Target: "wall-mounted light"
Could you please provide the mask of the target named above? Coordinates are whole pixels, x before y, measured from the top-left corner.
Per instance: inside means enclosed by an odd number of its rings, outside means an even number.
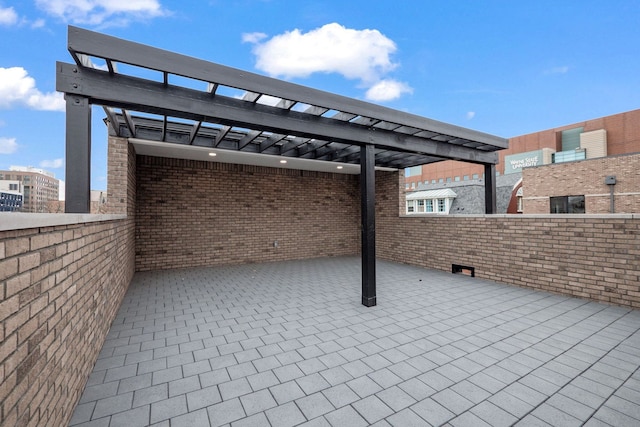
[[[337,169],[343,169],[343,166],[337,166]]]
[[[208,155],[212,157],[214,157],[218,154],[214,152],[213,152],[209,152]]]
[[[287,160],[280,160],[281,165],[282,164],[286,164],[287,162]]]

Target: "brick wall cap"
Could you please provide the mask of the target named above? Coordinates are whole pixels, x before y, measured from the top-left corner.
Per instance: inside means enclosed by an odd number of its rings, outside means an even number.
[[[72,214],[26,213],[4,212],[0,214],[0,231],[5,231],[43,227],[80,224],[85,223],[120,220],[128,218],[123,214]]]

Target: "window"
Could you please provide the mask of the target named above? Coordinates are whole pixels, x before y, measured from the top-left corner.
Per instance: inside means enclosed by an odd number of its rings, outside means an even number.
[[[416,167],[405,168],[405,177],[417,176],[422,174],[422,166],[414,166]]]
[[[571,213],[576,214],[581,213],[585,213],[585,198],[582,194],[581,196],[572,196],[550,197],[550,213],[554,214],[557,213]]]
[[[443,178],[441,178],[437,181],[440,183],[443,183],[444,182]]]
[[[479,174],[475,173],[477,174],[473,174],[473,179],[479,179]]]
[[[469,180],[469,176],[468,175],[464,175],[463,177],[463,181],[467,181]]]
[[[517,196],[517,212],[522,213],[523,211],[523,197],[521,196]]]
[[[449,183],[453,182],[452,181],[451,177],[447,177],[449,178],[446,178],[446,182]]]
[[[415,212],[414,200],[408,200],[407,203],[407,213],[411,213]]]
[[[426,212],[434,212],[433,207],[433,199],[430,199],[426,200]]]
[[[583,131],[584,127],[579,127],[577,128],[561,131],[561,150],[558,151],[569,151],[574,150],[580,148],[580,135]]]
[[[437,199],[438,207],[438,212],[446,212],[446,200],[444,199]]]
[[[455,182],[459,182],[460,180],[460,176],[455,176],[454,179]]]
[[[9,190],[12,191],[17,191],[18,189],[18,184],[9,184]]]
[[[433,184],[437,183],[436,182],[436,179],[432,179],[431,182]]]
[[[417,200],[417,211],[418,213],[422,213],[425,212],[425,200]]]

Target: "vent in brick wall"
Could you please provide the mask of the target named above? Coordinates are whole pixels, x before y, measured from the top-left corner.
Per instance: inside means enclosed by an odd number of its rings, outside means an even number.
[[[452,273],[455,274],[463,274],[471,277],[475,277],[475,268],[471,266],[468,266],[456,264],[452,264]]]

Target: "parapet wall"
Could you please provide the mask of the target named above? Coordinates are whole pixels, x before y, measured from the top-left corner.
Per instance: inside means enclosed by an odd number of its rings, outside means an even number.
[[[640,308],[640,214],[610,215],[439,215],[409,216],[400,215],[402,193],[397,191],[399,181],[404,180],[395,173],[378,173],[376,177],[378,195],[377,212],[377,256],[389,260],[448,271],[456,264],[474,267],[476,276],[505,283],[630,307]]]
[[[20,223],[38,221],[34,214],[3,214],[1,222],[14,224],[14,229],[0,232],[0,425],[62,426],[68,423],[134,272],[134,221],[121,216],[118,220],[106,215],[80,216],[60,214],[48,214],[41,227],[19,228]],[[76,217],[87,217],[85,222],[75,222]]]

